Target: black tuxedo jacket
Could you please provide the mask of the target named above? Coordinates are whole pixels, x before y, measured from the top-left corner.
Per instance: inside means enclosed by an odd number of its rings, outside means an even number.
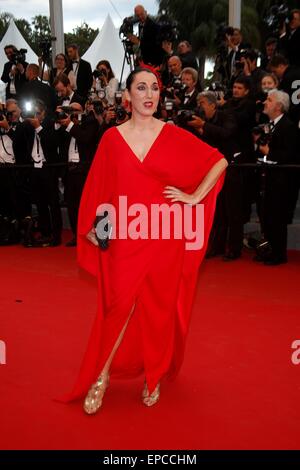
[[[292,169],[271,168],[267,171],[266,180],[266,209],[272,217],[276,218],[280,217],[284,221],[288,223],[292,221],[295,204],[297,199],[299,184],[299,174]],[[300,138],[299,131],[295,124],[290,120],[288,116],[284,115],[274,128],[270,145],[270,151],[268,159],[276,162],[279,164],[300,164],[299,148],[300,144]]]
[[[63,161],[68,162],[68,153],[71,137],[75,138],[77,143],[80,159],[80,163],[87,168],[89,167],[94,157],[100,138],[100,129],[98,121],[91,112],[87,116],[83,116],[81,125],[75,123],[70,132],[66,132],[64,127],[62,127],[56,131],[59,141],[60,154]]]
[[[79,62],[77,74],[77,93],[85,100],[87,99],[88,93],[90,89],[92,86],[93,80],[92,71],[90,63],[80,58]]]
[[[160,33],[160,28],[158,24],[151,18],[148,16],[142,28],[142,33],[140,45],[140,48],[143,61],[147,64],[157,65],[161,65],[165,54],[158,40]],[[140,28],[141,31],[141,25]]]
[[[14,64],[13,63],[13,62],[8,61],[10,62],[5,63],[3,71],[1,78],[2,81],[7,84],[6,91],[6,99],[12,98],[16,96],[15,95],[11,95],[9,89],[11,80],[9,76],[11,69]],[[17,96],[17,98],[23,86],[27,81],[26,76],[24,71],[24,74],[17,73],[15,76],[15,85]],[[25,70],[27,66],[28,65],[26,61],[22,63],[22,64]]]
[[[180,108],[182,109],[186,109],[193,110],[197,108],[197,96],[199,92],[196,88],[190,97],[189,97],[188,101],[184,104],[184,94],[183,94],[180,96],[181,102]]]
[[[60,161],[59,156],[58,147],[59,149],[59,142],[55,130],[54,123],[51,119],[47,118],[41,123],[42,129],[38,134],[45,158],[47,163],[56,163]],[[31,156],[34,143],[35,135],[35,129],[27,122],[23,123],[26,134],[26,147],[25,156],[27,163],[31,163],[33,165],[32,157]]]
[[[213,118],[205,123],[203,129],[203,134],[201,137],[201,139],[211,146],[218,149],[225,157],[231,163],[234,154],[240,152],[240,148],[238,144],[236,139],[237,129],[238,129],[236,120],[233,114],[228,112],[224,110],[217,110]]]

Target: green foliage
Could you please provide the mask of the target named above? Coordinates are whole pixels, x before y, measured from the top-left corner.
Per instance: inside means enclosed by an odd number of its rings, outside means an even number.
[[[80,55],[83,55],[92,43],[96,37],[99,32],[99,29],[94,30],[93,28],[89,27],[87,23],[83,22],[82,24],[74,29],[72,33],[65,33],[65,45],[67,46],[75,42],[79,47]]]
[[[41,54],[39,47],[41,40],[51,37],[51,30],[49,17],[42,15],[37,15],[33,18],[31,24],[26,19],[17,19],[10,13],[5,12],[0,15],[0,40],[2,39],[8,27],[10,20],[13,19],[25,39],[37,55]],[[93,42],[99,31],[98,29],[95,30],[89,26],[85,21],[82,24],[74,29],[72,33],[65,33],[65,44],[67,45],[75,42],[79,47],[81,56],[85,52]]]

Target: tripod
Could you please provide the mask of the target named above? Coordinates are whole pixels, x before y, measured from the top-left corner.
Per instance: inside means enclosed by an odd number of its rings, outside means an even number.
[[[130,73],[134,68],[134,54],[132,44],[129,40],[123,38],[122,42],[124,49],[124,56],[123,61],[122,68],[119,85],[119,90],[121,87],[124,72],[125,62],[125,60],[128,64],[130,68]]]

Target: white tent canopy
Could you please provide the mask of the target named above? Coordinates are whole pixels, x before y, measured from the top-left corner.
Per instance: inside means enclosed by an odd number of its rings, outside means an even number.
[[[7,45],[14,45],[18,49],[27,49],[26,58],[27,63],[34,63],[38,64],[38,57],[31,48],[23,37],[16,25],[13,19],[12,19],[6,32],[1,41],[0,46],[0,73],[2,74],[3,69],[4,65],[7,61],[7,58],[4,51],[4,47]]]
[[[108,14],[102,28],[92,44],[83,56],[83,59],[91,63],[92,68],[94,69],[100,60],[108,60],[117,79],[119,80],[120,78],[124,56],[124,49],[116,29],[110,16]],[[130,71],[128,64],[126,61],[123,76],[123,81],[125,80]]]

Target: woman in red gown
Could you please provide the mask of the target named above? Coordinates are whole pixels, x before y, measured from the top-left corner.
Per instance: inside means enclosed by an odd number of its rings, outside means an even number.
[[[178,372],[182,363],[199,267],[204,256],[213,219],[217,195],[222,186],[227,162],[217,150],[210,147],[185,130],[153,118],[159,101],[159,87],[157,77],[147,69],[137,69],[128,76],[126,94],[131,103],[132,115],[130,120],[105,132],[101,140],[85,185],[80,205],[78,229],[78,260],[80,265],[98,278],[98,309],[85,355],[77,381],[72,392],[62,399],[67,402],[84,397],[84,410],[89,414],[94,414],[100,407],[110,377],[130,378],[143,374],[145,379],[142,400],[146,406],[152,406],[158,401],[160,394],[160,382],[164,377],[174,378]],[[153,205],[189,207],[198,236],[203,231],[203,244],[196,249],[188,249],[186,236],[163,236],[160,229],[158,237],[147,236],[140,223],[140,237],[131,237],[126,234],[130,224],[135,223],[139,210],[135,204],[143,205],[150,215]],[[115,235],[109,242],[109,248],[104,251],[99,248],[93,225],[98,206],[109,202],[116,210]],[[204,207],[204,219],[197,223],[196,210],[200,202]],[[124,199],[130,211],[125,222],[120,221],[119,216],[124,207]],[[147,220],[151,224],[151,215]]]

